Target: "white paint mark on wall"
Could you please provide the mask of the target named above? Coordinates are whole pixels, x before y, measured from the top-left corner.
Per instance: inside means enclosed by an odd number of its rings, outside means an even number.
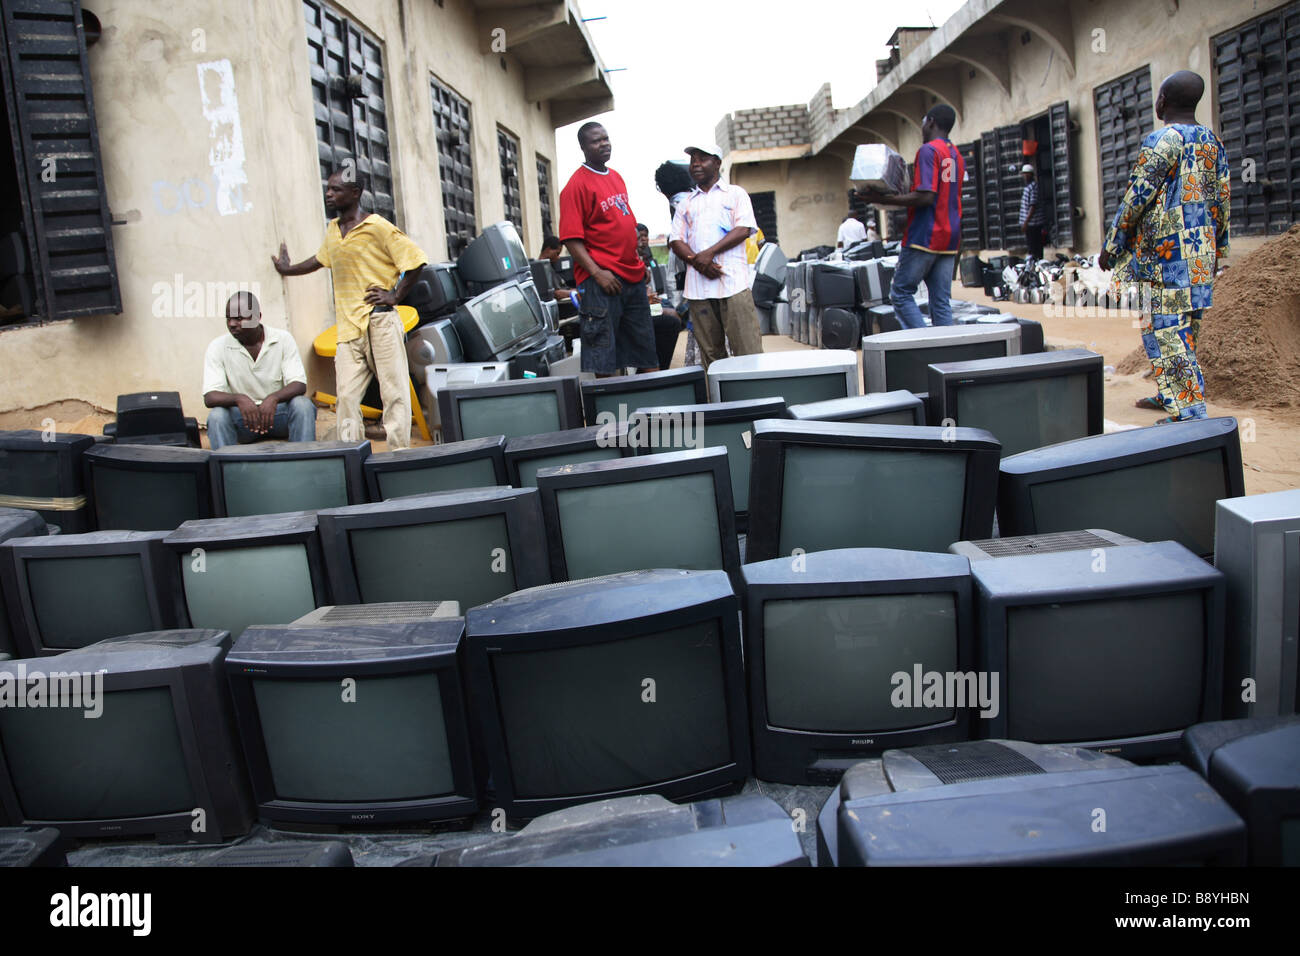
[[[241,187],[248,182],[244,168],[245,154],[231,62],[226,59],[197,64],[199,87],[204,118],[208,120],[210,144],[209,159],[216,186],[216,206],[221,215],[231,215],[252,210],[252,202],[244,202]]]

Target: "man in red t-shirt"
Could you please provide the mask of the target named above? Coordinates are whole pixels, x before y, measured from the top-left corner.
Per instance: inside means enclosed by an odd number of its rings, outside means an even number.
[[[559,235],[573,259],[580,296],[581,369],[606,378],[629,366],[643,372],[659,370],[646,286],[646,268],[637,253],[636,221],[630,207],[623,177],[605,165],[612,153],[609,139],[603,125],[589,121],[577,131],[585,162],[567,182],[560,196]]]

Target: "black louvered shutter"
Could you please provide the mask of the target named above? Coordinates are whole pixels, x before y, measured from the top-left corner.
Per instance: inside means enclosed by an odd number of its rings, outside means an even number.
[[[964,250],[973,251],[984,248],[981,226],[980,188],[980,143],[973,142],[957,145],[963,158],[966,176],[961,188],[961,246]]]
[[[3,86],[17,174],[17,189],[36,288],[36,313],[46,319],[121,312],[121,300],[79,0],[0,0],[0,47],[4,55]]]
[[[523,229],[522,216],[522,203],[518,162],[519,158],[519,142],[512,134],[498,128],[498,148],[501,179],[504,201],[505,218],[512,222],[521,233]]]
[[[1006,249],[1006,237],[1003,230],[1003,209],[999,162],[998,136],[996,131],[981,133],[980,154],[980,183],[982,219],[985,239],[984,248],[993,249]]]
[[[1052,242],[1053,246],[1070,248],[1075,245],[1073,186],[1073,155],[1072,140],[1067,101],[1049,106],[1050,146],[1052,157],[1054,230]]]
[[[1021,124],[1000,127],[995,131],[998,145],[998,183],[1001,196],[1002,235],[1005,249],[1024,247],[1023,232],[1019,224],[1019,202],[1025,186],[1021,170],[1025,162],[1023,149],[1024,133]]]
[[[476,234],[476,223],[470,106],[469,102],[435,78],[430,78],[431,96],[438,153],[439,171],[448,255],[453,261]]]
[[[550,176],[550,166],[548,161],[538,155],[536,161],[539,196],[539,206],[543,235],[552,235],[554,231],[552,216]]]
[[[1101,230],[1109,228],[1121,201],[1140,150],[1142,140],[1152,130],[1153,106],[1150,66],[1145,66],[1094,89],[1094,99],[1100,160],[1101,204],[1103,219]]]
[[[756,223],[763,233],[765,242],[778,243],[776,204],[776,195],[774,191],[750,193],[751,202]]]
[[[1218,132],[1228,152],[1231,170],[1231,199],[1230,228],[1233,235],[1261,235],[1281,232],[1300,219],[1300,3],[1294,3],[1211,38],[1218,103]]]

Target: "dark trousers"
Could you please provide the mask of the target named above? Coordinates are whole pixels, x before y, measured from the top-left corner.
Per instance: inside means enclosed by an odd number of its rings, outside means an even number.
[[[1037,261],[1043,258],[1045,238],[1043,226],[1026,224],[1024,229],[1029,255]]]

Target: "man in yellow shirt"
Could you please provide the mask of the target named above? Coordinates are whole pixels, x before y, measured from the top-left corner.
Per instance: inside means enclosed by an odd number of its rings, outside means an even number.
[[[376,214],[363,214],[359,203],[365,188],[363,177],[351,164],[331,174],[326,185],[326,203],[339,214],[327,224],[325,237],[315,257],[291,265],[286,245],[282,242],[279,255],[271,258],[281,276],[305,275],[324,267],[332,270],[338,345],[335,358],[339,439],[357,442],[364,434],[359,402],[373,376],[378,378],[384,410],[383,421],[390,451],[409,447],[411,419],[409,373],[402,322],[394,307],[404,299],[428,257],[392,223]]]

